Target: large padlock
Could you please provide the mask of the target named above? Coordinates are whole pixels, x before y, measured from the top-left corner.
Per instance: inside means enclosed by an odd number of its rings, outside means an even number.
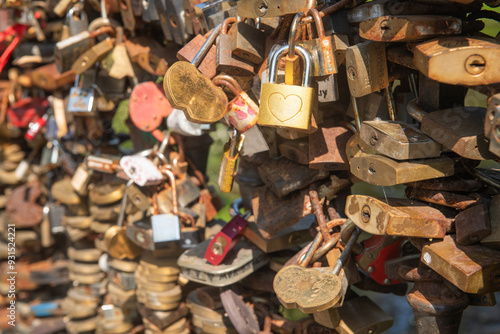
[[[277,50],[270,58],[269,78],[269,82],[262,85],[261,94],[261,102],[259,119],[258,124],[266,126],[290,128],[299,130],[308,131],[311,126],[311,116],[315,107],[317,99],[315,89],[311,87],[311,57],[307,50],[299,46],[295,46],[296,51],[300,54],[304,61],[304,71],[302,81],[302,86],[275,84],[277,71],[278,62],[283,55],[289,52],[295,54],[290,50],[290,46],[286,45]]]

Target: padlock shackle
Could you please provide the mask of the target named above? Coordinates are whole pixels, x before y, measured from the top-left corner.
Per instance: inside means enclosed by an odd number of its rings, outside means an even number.
[[[269,83],[275,83],[277,75],[278,63],[281,58],[282,57],[289,52],[290,47],[289,45],[285,45],[276,50],[270,57],[269,64]],[[309,53],[306,49],[299,45],[295,46],[295,48],[298,52],[304,62],[304,71],[302,81],[302,86],[310,87],[311,83],[311,57]]]
[[[215,85],[220,87],[221,86],[227,87],[229,89],[234,93],[236,91],[236,87],[233,86],[229,81],[219,78],[214,78],[212,81]]]
[[[220,33],[221,35],[223,34],[227,34],[229,29],[229,26],[237,22],[237,19],[234,17],[228,17],[223,21]]]
[[[297,33],[298,29],[298,26],[304,16],[304,12],[300,12],[295,15],[295,16],[292,22],[290,29],[288,41],[288,45],[290,46],[288,53],[291,57],[295,57],[295,37]]]
[[[326,37],[326,35],[324,27],[321,16],[320,15],[318,10],[314,8],[312,8],[308,11],[308,15],[312,16],[314,20],[318,36],[318,38],[322,38]]]
[[[198,67],[201,62],[205,56],[208,52],[215,41],[221,30],[222,24],[218,24],[212,31],[204,43],[191,62],[193,66]]]
[[[243,91],[243,90],[238,82],[232,77],[226,74],[222,74],[217,76],[212,80],[217,86],[216,80],[218,82],[219,82],[230,89],[233,93],[236,96],[240,95]],[[231,85],[226,85],[226,83],[228,83]]]

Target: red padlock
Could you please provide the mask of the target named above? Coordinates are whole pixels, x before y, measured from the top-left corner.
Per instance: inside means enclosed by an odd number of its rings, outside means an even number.
[[[129,109],[130,117],[135,126],[142,131],[151,132],[154,137],[161,142],[164,138],[164,133],[159,128],[162,123],[163,119],[169,116],[173,109],[165,96],[162,85],[158,85],[152,82],[145,82],[135,86],[130,96]]]
[[[25,139],[29,141],[33,140],[33,139],[40,131],[45,125],[47,122],[49,114],[45,114],[45,115],[41,117],[37,120],[36,121],[29,124],[27,132],[25,134]]]
[[[401,252],[400,245],[406,239],[397,237],[385,235],[375,235],[361,242],[364,247],[362,254],[356,256],[356,260],[359,267],[363,269],[374,281],[382,285],[389,285],[401,283],[401,281],[398,281],[389,279],[385,272],[385,262],[392,259],[400,257]]]
[[[224,259],[228,253],[237,243],[241,237],[244,230],[248,222],[242,216],[237,215],[231,219],[213,238],[207,247],[204,258],[210,263],[214,265],[219,265]]]
[[[47,99],[38,97],[31,98],[26,98],[18,101],[11,106],[7,111],[7,118],[10,124],[16,127],[25,128],[29,126],[29,124],[35,122],[41,118],[45,114],[49,107],[49,103]]]

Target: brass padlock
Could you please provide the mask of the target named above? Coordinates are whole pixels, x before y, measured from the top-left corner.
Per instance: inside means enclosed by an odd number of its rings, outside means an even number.
[[[457,246],[455,235],[446,235],[443,240],[424,246],[422,250],[421,261],[460,289],[465,292],[478,294],[496,291],[500,288],[500,252],[483,246],[478,244],[463,246]]]
[[[389,86],[385,44],[368,41],[348,47],[346,53],[346,68],[349,87],[352,96],[359,97],[367,95],[376,91],[381,90]]]
[[[387,235],[410,236],[424,238],[443,238],[446,233],[450,231],[453,219],[449,218],[441,211],[426,204],[411,200],[390,198],[386,200],[362,195],[352,195],[347,198],[345,211],[347,216],[361,229],[371,234],[378,235]],[[411,220],[411,224],[406,223]]]
[[[229,142],[225,145],[220,168],[219,173],[218,184],[222,192],[231,192],[236,172],[236,166],[241,148],[244,142],[245,136],[241,134],[235,129],[233,129]]]
[[[418,70],[431,79],[443,83],[458,85],[474,86],[479,85],[486,85],[500,82],[500,72],[495,66],[491,66],[500,53],[500,45],[494,39],[462,37],[447,37],[418,44],[415,48],[414,57],[413,61]]]
[[[310,82],[311,58],[308,52],[303,48],[299,46],[294,47],[303,58],[304,62],[304,70],[302,82],[302,86],[275,84],[277,69],[277,65],[279,60],[285,53],[289,52],[290,47],[286,45],[277,50],[270,59],[269,82],[262,85],[260,113],[258,123],[260,125],[275,127],[282,127],[308,131],[310,128],[310,123],[311,117],[317,98],[314,88],[310,88]],[[290,49],[290,54],[294,54]]]

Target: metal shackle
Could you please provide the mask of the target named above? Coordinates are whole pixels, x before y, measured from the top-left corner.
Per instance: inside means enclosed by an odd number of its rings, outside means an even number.
[[[275,83],[277,76],[278,62],[284,55],[288,53],[290,46],[288,45],[284,45],[277,50],[270,56],[269,67],[269,74],[268,83]],[[304,62],[304,71],[302,79],[302,86],[306,87],[310,87],[311,83],[311,62],[312,64],[311,56],[307,50],[301,46],[297,45],[295,48],[297,52]]]

